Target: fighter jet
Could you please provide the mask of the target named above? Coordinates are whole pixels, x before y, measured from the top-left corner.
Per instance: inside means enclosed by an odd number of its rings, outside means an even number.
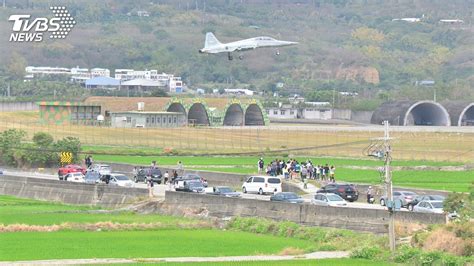
[[[297,42],[283,41],[277,40],[273,38],[264,36],[251,38],[233,42],[227,43],[223,43],[219,42],[212,32],[207,32],[205,40],[204,48],[199,50],[200,53],[207,53],[212,54],[228,52],[228,60],[233,60],[232,52],[236,51],[239,52],[259,48],[272,47],[276,47],[286,46],[298,44]],[[277,47],[276,56],[280,54],[280,53]],[[243,59],[243,55],[239,54],[239,59]]]

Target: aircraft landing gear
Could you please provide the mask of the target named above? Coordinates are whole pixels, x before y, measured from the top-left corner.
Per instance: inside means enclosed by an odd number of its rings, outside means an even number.
[[[229,51],[228,53],[228,60],[233,60],[233,57],[231,53]]]

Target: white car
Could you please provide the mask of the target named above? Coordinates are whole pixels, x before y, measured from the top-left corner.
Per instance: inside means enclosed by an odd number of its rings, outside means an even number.
[[[437,213],[441,214],[444,213],[443,208],[443,201],[420,201],[417,205],[413,207],[413,211],[415,212],[432,213]]]
[[[347,202],[344,199],[338,195],[333,193],[317,193],[311,201],[311,203],[316,205],[323,206],[330,206],[334,207],[347,206]]]
[[[76,182],[84,183],[85,181],[85,176],[80,172],[72,172],[74,173],[69,173],[64,176],[64,179],[65,181]]]
[[[117,173],[112,173],[111,175],[110,173],[109,185],[115,185],[123,187],[134,187],[135,185],[133,181],[123,174]]]
[[[282,183],[281,179],[277,177],[267,176],[251,176],[243,183],[242,188],[242,193],[258,193],[262,195],[266,193],[272,193],[282,192]]]
[[[107,175],[111,174],[111,167],[109,165],[103,164],[93,164],[88,170],[88,171],[97,172],[101,175]]]

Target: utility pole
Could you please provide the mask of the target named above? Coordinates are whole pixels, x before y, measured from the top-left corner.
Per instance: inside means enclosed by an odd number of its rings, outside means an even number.
[[[392,179],[390,166],[391,160],[391,151],[389,131],[389,124],[388,120],[383,122],[385,128],[384,133],[384,145],[385,161],[384,165],[385,171],[385,177],[386,189],[388,201],[386,205],[391,207],[388,208],[389,212],[389,244],[392,255],[395,251],[396,246],[395,237],[394,213],[395,208],[395,204],[393,200],[393,196]]]

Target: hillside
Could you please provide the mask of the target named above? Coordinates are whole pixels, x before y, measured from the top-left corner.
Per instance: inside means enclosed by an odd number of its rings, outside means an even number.
[[[42,0],[24,0],[20,1],[7,1],[7,8],[0,10],[0,32],[3,37],[0,42],[0,62],[5,62],[3,76],[9,76],[9,59],[15,51],[31,65],[75,67],[88,67],[151,69],[181,75],[189,86],[195,88],[247,87],[264,91],[278,91],[283,95],[298,92],[313,100],[327,100],[333,95],[324,91],[358,91],[363,98],[378,101],[389,99],[420,98],[432,98],[434,88],[439,99],[474,99],[474,92],[472,88],[474,66],[472,16],[472,2],[468,0],[448,1],[422,1],[414,0],[374,1],[360,0],[346,1],[302,0],[298,1],[286,0],[273,1],[257,0],[219,1],[215,0],[141,1],[69,1],[65,4],[78,23],[65,40],[45,40],[40,43],[19,43],[7,42],[13,24],[7,20],[10,14],[32,14],[36,16],[51,16],[48,8],[57,2]],[[281,55],[277,57],[272,49],[244,52],[244,60],[228,61],[226,55],[203,55],[196,52],[203,46],[204,33],[212,30],[219,40],[224,42],[263,35],[299,42],[297,46],[280,49]],[[415,81],[435,80],[435,88],[414,87]],[[391,20],[406,17],[420,17],[423,21],[416,23]],[[462,19],[464,24],[442,24],[439,19]],[[149,11],[150,17],[136,17],[138,10]],[[285,83],[282,89],[274,85],[279,82]]]

